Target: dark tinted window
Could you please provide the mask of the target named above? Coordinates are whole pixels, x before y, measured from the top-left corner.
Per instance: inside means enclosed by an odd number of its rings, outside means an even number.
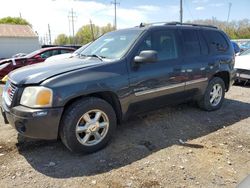
[[[137,55],[142,51],[145,50],[153,50],[157,51],[159,61],[162,61],[170,59],[174,59],[178,57],[175,34],[175,32],[170,30],[171,31],[154,31],[153,30],[152,35],[149,36],[144,40],[143,41],[139,47],[139,49]]]
[[[201,54],[204,55],[208,55],[209,51],[208,44],[206,40],[205,39],[204,35],[200,32],[199,33],[199,37],[201,50]]]
[[[52,56],[57,55],[59,54],[59,50],[48,50],[50,51],[46,51],[40,54],[41,57],[45,59]]]
[[[209,46],[209,47],[213,53],[222,53],[226,51],[227,51],[228,47],[228,44],[226,40],[222,34],[220,32],[211,30],[206,30],[205,29],[204,34],[207,39]]]
[[[61,49],[60,52],[60,54],[68,53],[72,53],[73,51],[65,49]]]
[[[192,57],[199,56],[201,53],[200,45],[199,43],[198,32],[196,30],[184,29],[182,31],[183,40],[184,44],[185,54],[187,57]]]

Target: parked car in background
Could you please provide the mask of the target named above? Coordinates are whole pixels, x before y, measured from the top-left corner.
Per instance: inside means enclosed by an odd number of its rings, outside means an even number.
[[[247,50],[243,52],[238,56],[237,55],[235,61],[236,77],[236,82],[244,82],[246,83],[250,81],[250,49]]]
[[[233,48],[227,35],[216,27],[210,26],[175,23],[165,23],[161,25],[157,24],[141,25],[137,27],[115,31],[103,35],[91,44],[78,56],[53,63],[43,63],[19,69],[10,73],[3,94],[2,106],[4,121],[12,125],[20,134],[29,137],[44,139],[55,139],[59,136],[67,148],[75,152],[94,152],[104,147],[115,133],[116,125],[127,119],[131,115],[159,108],[174,103],[178,103],[194,99],[202,109],[209,111],[217,110],[222,106],[225,93],[230,87],[234,80],[235,73],[234,66],[235,57]]]
[[[23,57],[12,58],[6,59],[0,61],[0,80],[10,72],[18,68],[28,65],[36,64],[37,63],[44,62],[47,58],[55,55],[73,52],[76,50],[74,48],[62,47],[52,47],[48,48],[43,48],[33,52]]]
[[[57,60],[65,59],[74,57],[80,55],[80,53],[91,43],[88,43],[84,45],[72,53],[68,53],[56,55],[48,58],[44,61],[46,62],[51,62]]]
[[[231,42],[231,43],[233,46],[235,54],[238,55],[241,51],[240,47],[239,46],[236,42],[232,41]]]
[[[240,55],[244,55],[242,56],[246,55],[250,55],[250,49],[249,49],[247,50],[246,50],[240,53]]]
[[[247,42],[246,42],[241,45],[240,44],[240,48],[242,49],[242,51],[248,50],[246,49],[250,49],[250,41],[249,41]]]

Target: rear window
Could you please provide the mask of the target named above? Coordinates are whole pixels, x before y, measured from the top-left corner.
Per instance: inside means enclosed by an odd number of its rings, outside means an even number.
[[[217,53],[215,54],[226,52],[228,50],[229,46],[226,39],[225,38],[220,32],[211,30],[204,30],[203,33],[204,31],[204,36],[205,36],[208,42],[210,50],[212,51],[210,52]]]

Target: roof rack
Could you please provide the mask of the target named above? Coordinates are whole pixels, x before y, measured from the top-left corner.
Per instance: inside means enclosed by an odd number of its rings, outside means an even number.
[[[138,26],[141,27],[151,26],[158,25],[174,25],[178,26],[176,25],[187,26],[202,27],[206,27],[218,29],[218,27],[211,25],[195,24],[191,23],[187,23],[173,22],[155,22],[153,23],[142,23]]]

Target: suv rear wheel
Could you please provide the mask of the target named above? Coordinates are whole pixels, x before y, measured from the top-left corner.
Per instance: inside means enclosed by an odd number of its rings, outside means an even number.
[[[218,77],[214,77],[209,83],[206,90],[204,95],[200,101],[199,102],[199,106],[203,109],[209,111],[211,111],[219,109],[221,107],[224,100],[225,92],[225,85],[224,81],[220,78]]]
[[[111,137],[116,127],[116,115],[111,105],[105,101],[98,98],[90,97],[73,103],[67,108],[63,116],[60,127],[60,136],[63,142],[71,151],[76,152],[80,152],[89,153],[94,152],[102,148],[107,144]]]

